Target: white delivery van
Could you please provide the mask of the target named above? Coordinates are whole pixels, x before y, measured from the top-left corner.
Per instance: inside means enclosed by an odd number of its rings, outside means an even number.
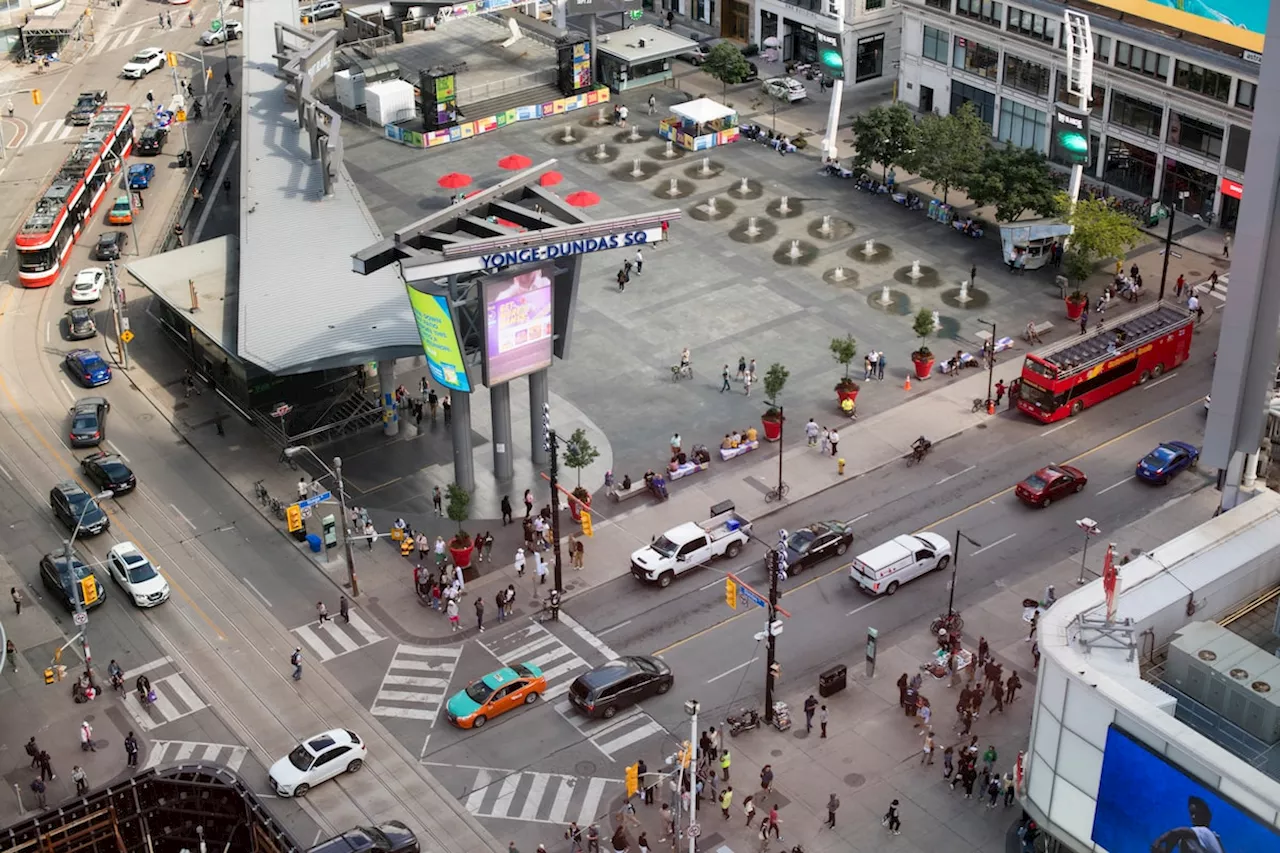
[[[903,534],[856,557],[850,565],[850,578],[865,591],[874,595],[894,594],[902,584],[931,571],[944,569],[951,561],[951,545],[945,538],[929,531],[917,534]]]

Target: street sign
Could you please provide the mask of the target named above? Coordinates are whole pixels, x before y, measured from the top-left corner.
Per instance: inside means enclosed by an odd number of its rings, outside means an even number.
[[[312,509],[310,505],[300,505],[301,511],[301,517],[304,519],[309,519],[312,514]]]
[[[121,341],[126,344],[131,343],[135,336],[133,332],[129,330],[126,330],[121,333],[120,338]]]
[[[78,626],[82,626],[87,625],[88,619],[88,614],[83,612],[75,612],[73,615],[73,623]]]
[[[762,597],[744,585],[739,585],[739,591],[742,596],[759,607],[767,607],[767,601]]]
[[[281,402],[275,405],[271,413],[271,417],[279,418],[283,417],[291,412],[292,408],[290,404]]]
[[[701,832],[701,828],[699,824],[694,823],[689,825],[687,832],[690,838],[696,838],[700,836]]]
[[[209,23],[209,31],[215,33],[220,32],[223,26],[223,22],[219,19],[215,19]]]
[[[298,502],[298,506],[304,510],[328,500],[333,496],[331,492],[326,491],[320,494]]]

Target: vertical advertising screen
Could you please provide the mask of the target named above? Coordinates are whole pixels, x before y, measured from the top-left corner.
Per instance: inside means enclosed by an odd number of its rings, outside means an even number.
[[[463,359],[462,350],[446,296],[427,294],[407,286],[410,303],[431,374],[435,382],[455,391],[468,392],[472,390]]]
[[[509,276],[499,276],[484,285],[484,299],[486,322],[486,349],[485,368],[486,384],[493,386],[549,366],[552,359],[552,267],[548,265],[534,268]]]
[[[574,45],[572,49],[572,78],[574,91],[580,91],[590,87],[592,83],[591,54],[589,40]]]
[[[1185,853],[1190,850],[1205,853],[1235,853],[1239,851],[1280,851],[1280,833],[1217,794],[1113,725],[1108,729],[1091,840],[1114,853]]]
[[[437,127],[448,127],[456,121],[457,106],[456,99],[456,77],[453,73],[435,77],[434,84],[435,112],[435,119]]]

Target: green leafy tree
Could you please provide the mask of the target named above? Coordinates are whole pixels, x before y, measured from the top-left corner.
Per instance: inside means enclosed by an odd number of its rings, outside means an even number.
[[[924,117],[919,126],[917,148],[903,165],[931,183],[935,193],[942,189],[943,203],[947,202],[950,189],[965,189],[973,175],[979,171],[991,134],[990,128],[977,114],[971,104],[966,102],[956,113],[947,116],[929,115]]]
[[[926,344],[927,339],[935,332],[932,312],[928,309],[922,307],[914,318],[912,327],[914,334],[922,340],[917,352],[913,353],[913,358],[924,360],[932,358],[932,352]]]
[[[594,462],[600,455],[598,449],[594,447],[587,438],[585,429],[579,428],[574,431],[565,444],[565,451],[563,457],[563,464],[567,467],[575,470],[577,474],[577,487],[581,489],[581,470]]]
[[[722,41],[713,47],[702,64],[701,69],[722,83],[722,99],[727,93],[727,85],[735,85],[746,81],[751,75],[750,65],[739,49],[732,42]]]
[[[883,179],[887,180],[887,171],[895,165],[905,164],[917,151],[919,129],[910,110],[900,101],[887,106],[874,106],[864,114],[854,117],[852,128],[855,141],[853,168],[860,170],[869,169],[873,163],[881,163]]]
[[[831,339],[829,347],[834,359],[844,367],[844,376],[838,384],[837,389],[857,388],[856,384],[850,377],[849,373],[851,364],[857,353],[857,344],[852,335],[847,334],[846,336]]]
[[[471,536],[462,528],[462,523],[468,519],[472,497],[470,493],[455,483],[450,483],[447,488],[446,498],[447,502],[446,513],[449,519],[458,524],[458,531],[453,538],[452,544],[459,548],[464,548],[471,544]]]
[[[1045,155],[1033,149],[1014,147],[997,148],[989,145],[982,158],[981,166],[967,181],[967,193],[972,201],[981,206],[993,206],[999,222],[1011,222],[1019,219],[1030,210],[1042,217],[1054,217],[1061,213],[1061,193],[1053,180]]]
[[[769,407],[768,414],[775,417],[779,414],[777,401],[789,377],[789,371],[779,363],[773,363],[765,374],[764,381],[765,398]]]
[[[1063,220],[1073,229],[1067,241],[1069,249],[1064,255],[1063,267],[1067,276],[1076,286],[1071,296],[1075,299],[1081,298],[1080,285],[1090,277],[1100,261],[1113,258],[1121,258],[1142,239],[1142,234],[1134,220],[1125,213],[1115,208],[1105,199],[1080,199]],[[1064,193],[1059,196],[1059,204],[1064,209],[1070,208],[1068,196]]]

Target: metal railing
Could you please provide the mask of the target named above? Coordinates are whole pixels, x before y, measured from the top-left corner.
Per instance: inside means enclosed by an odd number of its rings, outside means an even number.
[[[555,67],[508,77],[498,81],[458,89],[457,96],[458,103],[464,106],[481,102],[509,93],[556,83],[558,71]]]
[[[190,215],[196,201],[193,192],[208,176],[200,173],[199,164],[205,161],[212,163],[236,115],[239,101],[228,99],[224,93],[223,99],[206,114],[206,118],[213,118],[215,122],[213,131],[199,155],[193,157],[189,172],[183,184],[183,189],[171,208],[163,229],[152,248],[151,254],[159,254],[179,247],[179,238],[174,226],[184,223]]]

